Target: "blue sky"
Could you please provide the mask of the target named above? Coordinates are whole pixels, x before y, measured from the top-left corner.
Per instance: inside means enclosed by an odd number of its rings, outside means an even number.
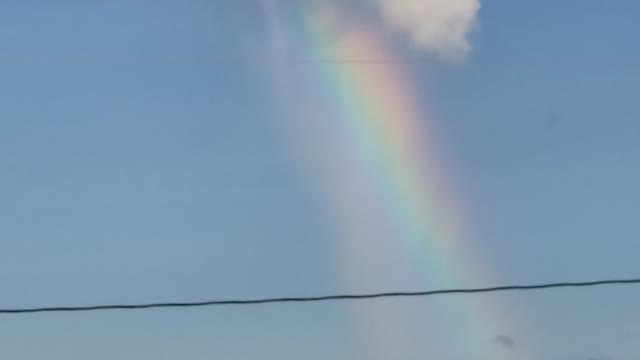
[[[265,66],[256,60],[268,49],[263,16],[255,1],[156,0],[74,1],[0,0],[0,307],[323,294],[342,291],[334,244],[336,234],[330,218],[292,159],[291,148],[283,138]],[[470,41],[475,49],[465,63],[451,64],[409,49],[401,36],[394,37],[406,54],[417,87],[438,107],[438,129],[449,166],[455,170],[455,188],[468,209],[472,241],[481,245],[487,262],[506,284],[636,276],[640,169],[640,106],[635,96],[640,78],[640,47],[636,45],[640,5],[631,0],[535,1],[485,0]],[[366,359],[347,303],[309,305],[2,317],[0,357],[15,359],[213,359]],[[500,335],[512,337],[514,348],[494,347],[497,355],[515,358],[535,352],[539,359],[637,359],[640,288],[607,288],[591,290],[489,295],[513,304],[524,324],[517,330],[486,334],[485,343]],[[407,311],[428,306],[429,299],[362,304],[385,313],[400,305]],[[403,360],[434,356],[426,338],[418,353],[401,354]],[[421,323],[412,330],[418,333],[437,332],[439,324]],[[444,348],[467,346],[451,338]],[[380,289],[394,288],[394,282],[381,281]]]

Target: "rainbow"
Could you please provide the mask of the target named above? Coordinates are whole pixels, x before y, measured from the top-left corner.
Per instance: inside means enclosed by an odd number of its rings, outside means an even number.
[[[306,169],[329,201],[329,207],[340,226],[343,241],[337,246],[348,290],[379,291],[381,286],[421,287],[430,289],[478,285],[479,281],[491,281],[497,277],[484,268],[471,244],[464,242],[464,223],[453,190],[448,187],[434,127],[428,127],[431,116],[424,111],[424,99],[418,99],[410,78],[410,70],[389,46],[384,36],[363,22],[357,26],[341,27],[341,14],[326,2],[320,7],[306,2],[297,9],[285,9],[296,13],[290,22],[306,47],[302,53],[309,61],[301,61],[305,76],[295,76],[297,60],[287,64],[275,73],[285,103],[313,101],[314,105],[307,108],[302,104],[288,117],[297,121],[295,136],[301,136],[314,165]],[[430,341],[449,342],[451,338],[460,339],[454,349],[440,349],[436,353],[440,358],[463,359],[514,359],[514,353],[500,353],[491,342],[492,337],[512,330],[514,325],[506,307],[495,300],[441,298],[425,301],[423,306],[433,308],[426,317],[415,316],[397,305],[379,304],[354,307],[354,317],[362,326],[361,338],[367,345],[367,359],[397,359],[399,349],[408,353]],[[438,323],[439,333],[416,334],[415,318],[425,318]],[[281,52],[284,25],[280,23],[272,33],[278,33],[278,46]],[[292,83],[308,91],[302,94],[285,93]],[[296,24],[299,14],[303,14],[303,22]],[[273,17],[273,3],[269,8]]]

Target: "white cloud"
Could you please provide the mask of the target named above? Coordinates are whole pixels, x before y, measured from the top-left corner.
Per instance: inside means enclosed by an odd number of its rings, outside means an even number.
[[[444,58],[455,60],[460,60],[466,57],[471,50],[468,38],[469,33],[475,23],[480,7],[480,0],[370,0],[378,7],[385,22],[394,29],[408,34],[413,42],[418,48],[430,51]]]

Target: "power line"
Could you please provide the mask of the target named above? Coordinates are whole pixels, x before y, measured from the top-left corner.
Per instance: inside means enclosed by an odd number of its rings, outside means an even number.
[[[618,279],[584,282],[551,283],[532,285],[518,285],[477,288],[444,289],[439,290],[412,292],[394,292],[363,294],[332,295],[311,297],[289,297],[253,299],[219,300],[196,302],[176,302],[118,305],[75,306],[10,309],[0,309],[0,314],[19,314],[53,312],[76,312],[110,310],[136,310],[158,308],[181,308],[215,306],[244,305],[254,305],[280,303],[294,303],[351,300],[360,300],[384,298],[415,297],[421,297],[441,295],[466,294],[517,291],[525,291],[562,288],[591,287],[609,285],[623,285],[640,284],[640,278],[636,279]]]
[[[419,59],[387,59],[365,58],[293,58],[289,57],[271,58],[256,58],[230,57],[226,58],[204,57],[174,56],[123,56],[119,57],[109,56],[68,56],[14,57],[0,56],[0,64],[7,64],[11,65],[20,64],[35,64],[52,63],[107,64],[140,63],[138,62],[151,63],[182,64],[224,64],[235,65],[239,64],[244,65],[264,64],[279,65],[315,65],[324,64],[347,65],[377,65],[384,66],[416,64],[427,62],[429,60]]]

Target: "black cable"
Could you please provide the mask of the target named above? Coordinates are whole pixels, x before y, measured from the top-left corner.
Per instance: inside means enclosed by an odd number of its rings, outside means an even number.
[[[0,309],[0,314],[17,314],[51,312],[66,312],[112,310],[129,310],[159,308],[177,308],[230,305],[252,305],[276,303],[311,302],[346,300],[358,300],[382,298],[428,296],[452,294],[465,294],[516,291],[538,290],[556,288],[587,287],[609,285],[621,285],[640,284],[640,279],[608,280],[585,282],[552,283],[533,285],[518,285],[481,288],[455,289],[449,289],[415,292],[394,292],[354,295],[334,295],[311,297],[293,297],[235,300],[220,300],[197,302],[154,303],[126,305],[107,305],[29,308],[15,309]]]

